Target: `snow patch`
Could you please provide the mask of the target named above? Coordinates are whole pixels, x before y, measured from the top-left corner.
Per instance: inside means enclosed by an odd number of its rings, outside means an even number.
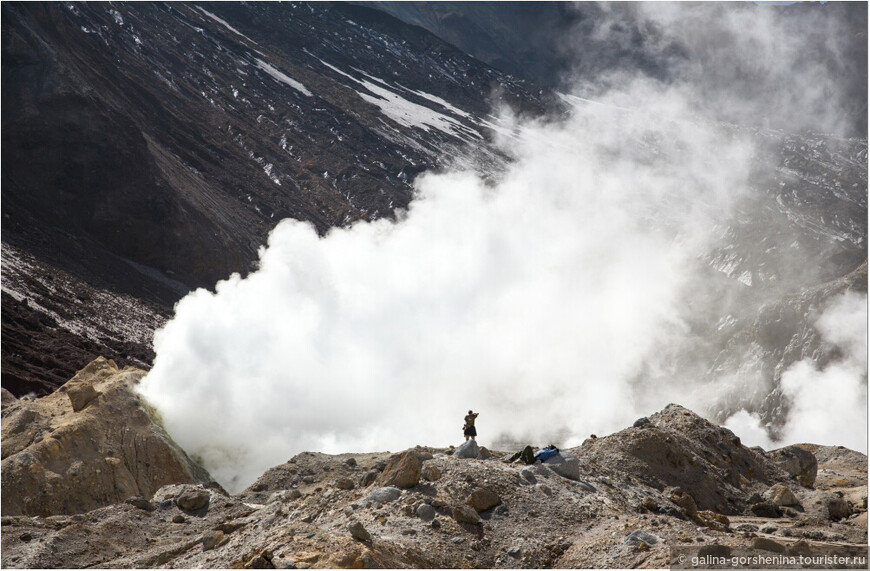
[[[307,96],[312,96],[312,93],[301,83],[293,79],[274,67],[259,58],[257,60],[257,66],[278,81],[286,84]]]

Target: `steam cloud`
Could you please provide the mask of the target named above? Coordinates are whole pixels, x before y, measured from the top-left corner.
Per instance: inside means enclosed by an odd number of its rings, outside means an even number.
[[[827,445],[840,445],[867,452],[867,295],[847,292],[835,300],[817,321],[815,326],[825,341],[839,348],[842,356],[823,367],[808,359],[795,363],[782,376],[781,387],[791,402],[791,409],[780,442],[792,443],[805,442]],[[776,447],[776,443],[772,442],[757,415],[742,410],[728,419],[725,425],[741,437],[749,445],[757,445],[767,448]]]
[[[725,219],[746,191],[754,147],[734,129],[710,120],[704,97],[685,83],[626,78],[594,103],[578,101],[570,119],[556,123],[518,121],[505,114],[502,121],[513,124],[500,144],[516,159],[494,181],[471,172],[428,173],[416,180],[417,197],[395,221],[360,222],[319,237],[311,225],[289,219],[279,223],[260,252],[260,268],[243,280],[237,274],[217,284],[214,293],[200,289],[178,303],[175,317],[155,336],[156,361],[139,389],[160,410],[167,430],[185,450],[201,458],[214,477],[232,492],[244,488],[264,471],[302,450],[338,452],[400,449],[417,444],[442,446],[461,441],[461,419],[469,408],[482,412],[478,422],[482,444],[499,438],[536,443],[558,439],[563,446],[577,445],[591,432],[608,433],[673,401],[704,408],[703,395],[685,393],[685,379],[671,378],[664,357],[688,341],[684,298],[697,279],[697,259],[712,239],[711,227]],[[816,371],[810,363],[782,381],[795,394],[795,414],[812,415],[814,375],[842,378],[833,370]],[[846,359],[842,379],[861,365]],[[847,343],[827,329],[831,343]],[[856,422],[866,418],[866,411],[856,410]]]

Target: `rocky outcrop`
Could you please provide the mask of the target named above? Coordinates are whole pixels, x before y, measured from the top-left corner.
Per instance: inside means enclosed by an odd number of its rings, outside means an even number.
[[[726,428],[713,424],[681,406],[672,404],[648,418],[650,422],[637,427],[631,427],[606,437],[588,440],[574,452],[592,467],[601,467],[601,473],[612,473],[621,480],[628,473],[635,479],[660,490],[675,486],[694,500],[697,510],[710,510],[726,514],[740,513],[748,507],[749,489],[763,494],[774,481],[787,479],[788,475],[762,454],[743,445],[738,437]]]
[[[80,371],[75,377],[53,394],[34,400],[20,400],[4,405],[2,425],[3,458],[2,465],[2,511],[4,515],[47,515],[81,513],[136,497],[148,499],[166,484],[207,482],[211,480],[207,472],[198,466],[172,441],[133,389],[145,372],[131,368],[119,369],[112,361],[99,358]]]
[[[808,487],[812,487],[817,477],[818,466],[818,462],[815,456],[809,451],[797,445],[793,445],[768,452],[768,455],[779,467],[785,471],[802,485]]]
[[[415,486],[420,480],[422,468],[422,463],[418,457],[413,451],[409,450],[390,459],[387,464],[384,470],[377,479],[378,486],[394,486],[400,488],[409,488]]]
[[[785,547],[787,553],[817,554],[819,550],[855,546],[866,550],[866,456],[843,449],[814,448],[827,459],[819,464],[819,489],[803,488],[762,451],[757,452],[761,470],[733,487],[726,471],[710,461],[710,480],[700,480],[687,462],[682,472],[657,467],[652,454],[641,462],[629,455],[636,427],[597,440],[610,442],[613,464],[602,462],[602,450],[588,446],[570,451],[579,459],[580,481],[562,477],[545,465],[508,464],[498,460],[504,451],[489,460],[455,458],[448,449],[413,449],[398,455],[385,452],[334,455],[305,452],[266,472],[252,487],[232,497],[206,486],[187,483],[164,486],[149,498],[135,497],[82,514],[45,518],[3,514],[2,561],[3,568],[105,567],[238,568],[628,568],[668,567],[671,547],[693,545],[709,555],[753,548],[753,541],[761,536]],[[672,447],[660,449],[659,463],[669,463],[667,452],[702,455],[719,449],[720,440],[734,437],[679,407],[670,407],[639,429],[672,438]],[[407,488],[339,485],[344,478],[356,481],[363,474],[385,472],[391,461],[411,452],[441,476]],[[724,497],[769,506],[773,513],[755,515],[749,510],[733,515],[701,508],[707,484]],[[767,491],[786,499],[785,488],[797,496],[800,505],[779,507],[763,499]],[[97,411],[113,392],[98,384],[101,394],[76,415]],[[770,543],[758,541],[755,550],[772,547]],[[51,422],[51,415],[39,410],[42,421]],[[679,431],[684,439],[673,443],[673,431]],[[57,399],[71,411],[68,397]],[[670,486],[659,488],[666,477]]]

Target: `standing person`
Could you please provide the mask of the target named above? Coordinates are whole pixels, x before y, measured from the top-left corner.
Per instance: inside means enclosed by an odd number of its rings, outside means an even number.
[[[475,420],[480,413],[475,413],[470,409],[464,419],[465,423],[463,429],[466,442],[470,439],[475,440],[477,433],[475,426]]]

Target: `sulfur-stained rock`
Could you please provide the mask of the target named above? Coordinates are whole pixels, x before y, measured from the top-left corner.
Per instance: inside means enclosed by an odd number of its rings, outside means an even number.
[[[82,370],[68,383],[72,386],[90,386],[102,395],[75,412],[71,409],[66,385],[54,393],[17,406],[26,406],[33,426],[40,426],[40,433],[26,439],[16,438],[16,431],[21,432],[13,414],[2,420],[3,451],[7,453],[7,441],[20,444],[2,462],[2,511],[4,515],[36,515],[73,514],[124,501],[135,495],[148,501],[161,486],[176,483],[205,483],[211,480],[207,472],[192,461],[172,440],[155,420],[134,388],[145,372],[134,368],[119,369],[110,359],[98,358]]]

